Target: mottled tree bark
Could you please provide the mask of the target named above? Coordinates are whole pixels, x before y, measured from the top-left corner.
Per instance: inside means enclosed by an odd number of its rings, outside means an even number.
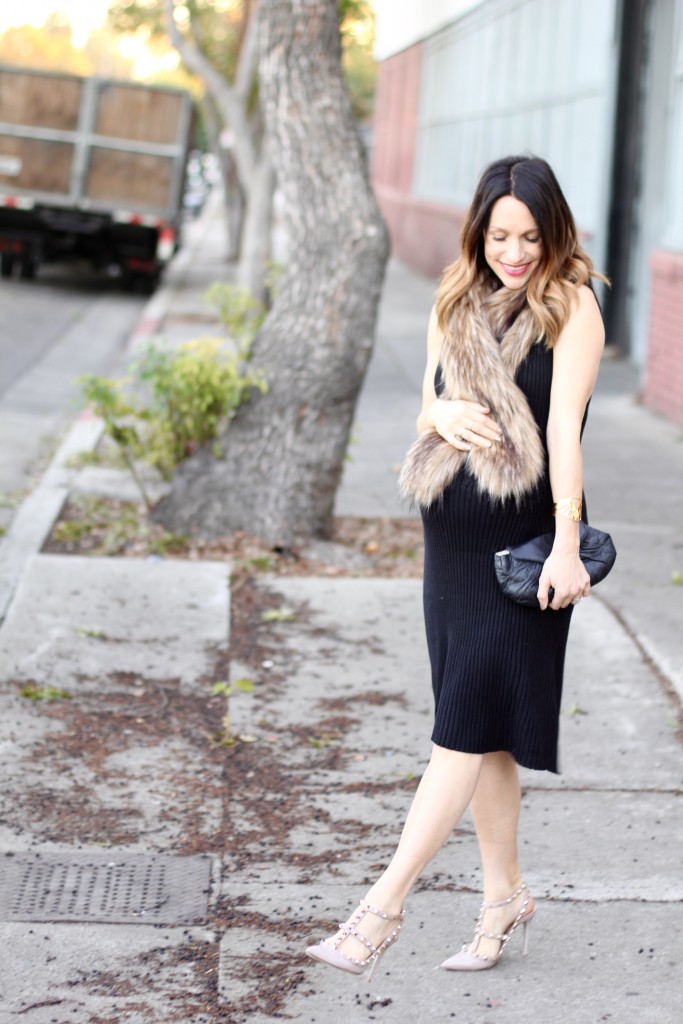
[[[224,458],[217,460],[205,449],[180,467],[170,495],[159,506],[159,516],[168,527],[214,536],[239,528],[260,535],[272,544],[287,547],[299,536],[328,534],[357,399],[371,353],[388,248],[387,234],[369,183],[365,157],[341,71],[337,0],[260,0],[261,95],[273,161],[284,200],[291,256],[274,305],[254,345],[253,364],[264,371],[270,391],[253,397],[241,407],[222,440]]]

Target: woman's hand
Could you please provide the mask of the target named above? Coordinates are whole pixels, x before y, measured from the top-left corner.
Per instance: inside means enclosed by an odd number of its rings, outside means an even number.
[[[489,408],[478,403],[465,400],[453,400],[436,399],[430,406],[428,412],[428,420],[440,436],[454,447],[462,451],[469,451],[475,445],[482,447],[491,447],[492,443],[502,440],[501,430],[491,416]]]
[[[556,551],[554,548],[545,563],[541,575],[537,595],[541,610],[545,610],[549,607],[554,610],[566,607],[571,604],[577,604],[581,598],[590,595],[590,578],[581,560],[577,551]],[[554,595],[549,602],[549,588],[554,588]]]

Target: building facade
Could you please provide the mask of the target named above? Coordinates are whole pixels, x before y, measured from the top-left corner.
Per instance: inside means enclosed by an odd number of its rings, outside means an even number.
[[[394,253],[420,271],[434,277],[455,258],[463,215],[481,171],[489,161],[510,153],[533,153],[551,162],[575,215],[585,244],[597,266],[611,276],[614,286],[603,295],[609,340],[642,367],[644,400],[651,408],[683,424],[683,0],[426,0],[419,5],[407,0],[376,0],[379,73],[373,158],[373,182],[392,236]]]

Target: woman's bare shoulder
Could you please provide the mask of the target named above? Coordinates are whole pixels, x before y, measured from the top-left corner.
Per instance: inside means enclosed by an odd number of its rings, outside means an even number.
[[[596,316],[601,320],[602,316],[599,304],[593,289],[586,283],[572,289],[572,300],[570,317],[578,314],[582,316]]]
[[[568,318],[560,337],[568,330],[572,333],[577,327],[583,330],[587,328],[598,332],[603,329],[603,319],[601,309],[594,292],[590,286],[584,284],[571,289],[570,306]]]
[[[605,338],[604,324],[601,311],[595,295],[591,288],[586,285],[581,285],[573,290],[569,315],[556,343],[557,350],[584,348],[594,348],[601,351]]]

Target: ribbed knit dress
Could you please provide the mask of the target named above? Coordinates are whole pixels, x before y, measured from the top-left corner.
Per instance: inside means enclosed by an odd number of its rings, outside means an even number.
[[[558,772],[558,732],[565,652],[572,607],[556,611],[522,607],[502,594],[494,574],[494,552],[554,529],[546,446],[546,471],[537,488],[518,504],[512,500],[501,503],[480,492],[476,481],[465,465],[438,501],[422,512],[425,542],[424,611],[436,709],[432,741],[442,747],[472,753],[509,751],[521,766]],[[544,446],[549,411],[553,356],[543,343],[536,343],[517,371],[516,382],[524,393],[539,427]],[[437,396],[443,392],[440,367],[434,380]]]

